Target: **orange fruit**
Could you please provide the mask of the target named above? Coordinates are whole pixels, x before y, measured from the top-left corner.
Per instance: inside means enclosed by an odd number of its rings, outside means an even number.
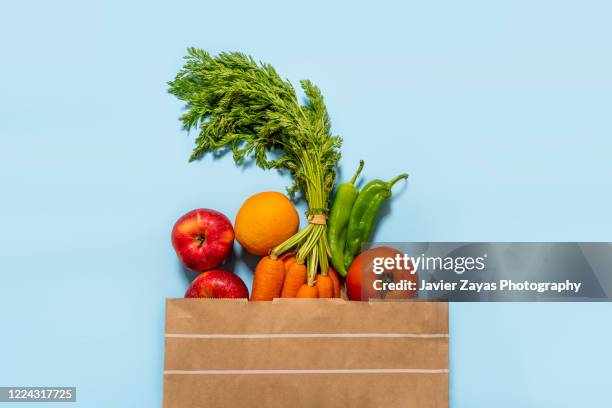
[[[238,211],[235,222],[235,236],[239,243],[251,254],[261,256],[268,255],[270,250],[295,234],[299,226],[299,216],[294,206],[287,196],[278,192],[263,192],[254,195],[246,200]]]

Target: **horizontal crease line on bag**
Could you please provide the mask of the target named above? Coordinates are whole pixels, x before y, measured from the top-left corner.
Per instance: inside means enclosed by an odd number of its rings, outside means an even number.
[[[448,338],[448,333],[431,334],[415,333],[301,333],[292,333],[280,334],[276,333],[260,334],[190,334],[166,333],[164,337],[169,338],[198,339],[277,339],[300,338],[412,338],[423,339]]]
[[[407,369],[326,369],[308,370],[304,369],[300,370],[165,370],[163,375],[283,375],[318,374],[449,374],[449,369],[424,369],[411,368]]]

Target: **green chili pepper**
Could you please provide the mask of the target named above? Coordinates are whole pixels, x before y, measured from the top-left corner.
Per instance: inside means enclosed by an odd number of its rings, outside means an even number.
[[[354,258],[361,249],[362,244],[369,241],[382,203],[392,196],[391,187],[398,181],[402,179],[406,179],[409,175],[404,173],[399,175],[388,182],[377,179],[373,180],[364,186],[362,190],[360,191],[351,211],[346,240],[346,246],[344,256],[344,263],[345,269],[348,269]]]
[[[344,255],[348,225],[352,207],[359,193],[354,184],[356,180],[361,172],[365,162],[361,159],[358,169],[350,181],[341,185],[337,188],[334,200],[328,220],[328,241],[330,246],[332,257],[332,264],[338,273],[342,276],[346,276],[347,272],[345,268]]]

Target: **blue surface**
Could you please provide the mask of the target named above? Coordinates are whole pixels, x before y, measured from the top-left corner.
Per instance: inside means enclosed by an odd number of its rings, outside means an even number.
[[[71,2],[13,1],[0,13],[0,190],[0,322],[0,385],[77,385],[79,402],[68,407],[158,407],[161,401],[164,297],[180,297],[188,286],[168,240],[172,225],[181,214],[198,206],[219,209],[231,218],[248,195],[264,190],[282,190],[290,181],[274,172],[236,168],[230,158],[187,163],[193,140],[179,126],[180,103],[166,93],[165,82],[173,77],[189,44],[213,51],[242,50],[272,64],[292,82],[309,77],[323,89],[336,132],[345,137],[342,163],[345,175],[364,157],[366,176],[387,178],[406,170],[412,175],[406,188],[395,197],[375,236],[380,241],[486,241],[611,240],[612,75],[610,3],[603,1],[470,1],[398,2],[312,1],[291,6],[283,2],[184,2]],[[608,369],[612,364],[611,304],[451,304],[451,398],[453,407],[612,407]],[[238,260],[235,270],[247,278],[250,270]]]

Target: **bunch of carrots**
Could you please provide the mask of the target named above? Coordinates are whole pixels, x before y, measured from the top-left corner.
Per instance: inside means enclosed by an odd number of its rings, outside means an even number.
[[[317,274],[314,286],[309,286],[307,282],[307,268],[305,264],[298,263],[295,254],[289,252],[278,258],[274,259],[269,256],[263,257],[256,266],[251,295],[251,301],[269,301],[275,298],[341,298],[340,280],[335,270],[329,267],[327,275]]]

